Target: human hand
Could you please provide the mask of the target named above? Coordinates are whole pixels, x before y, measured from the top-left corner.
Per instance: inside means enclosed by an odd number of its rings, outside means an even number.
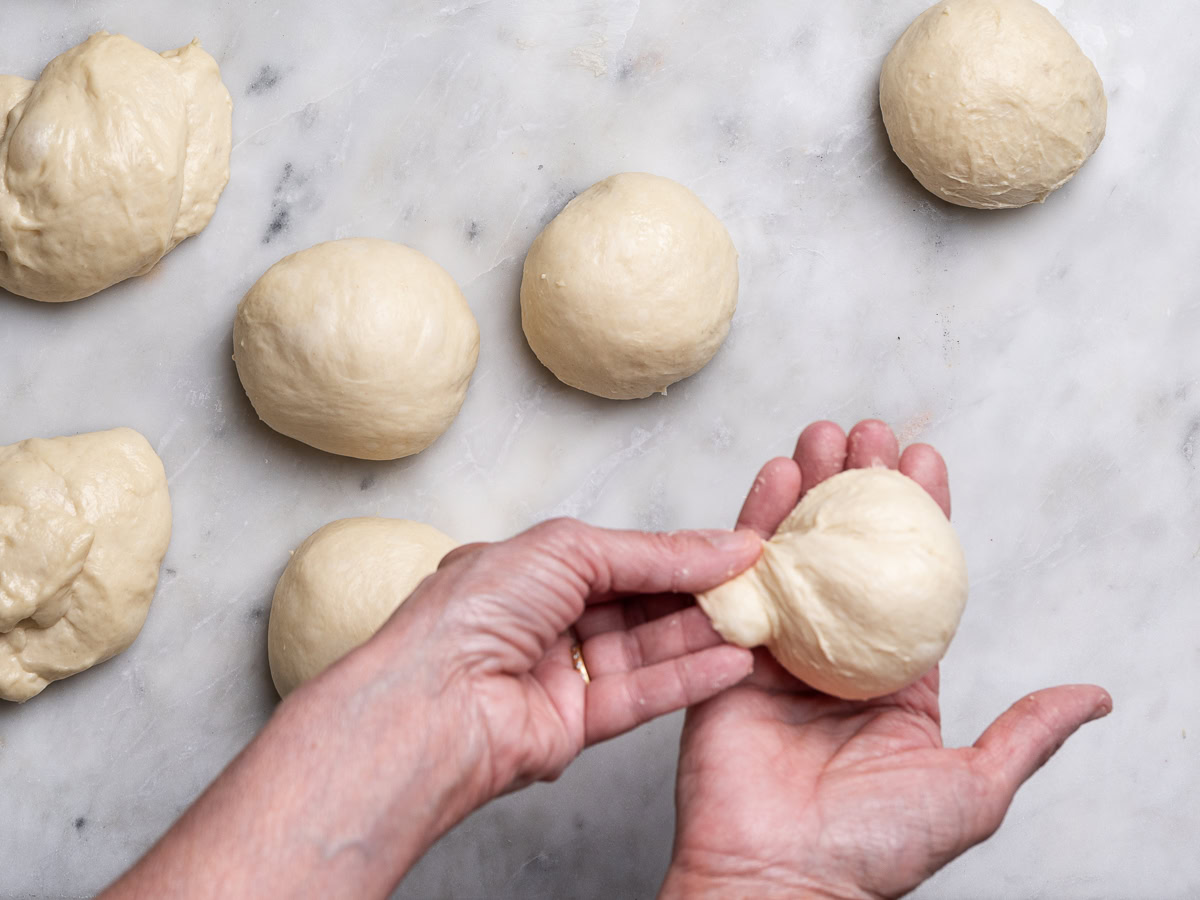
[[[1100,687],[1077,685],[1046,689],[1023,698],[997,719],[971,748],[942,747],[936,668],[911,688],[867,702],[843,701],[814,691],[782,669],[764,650],[758,649],[754,674],[744,683],[688,711],[683,733],[676,791],[677,819],[675,846],[662,896],[883,898],[900,896],[998,828],[1017,789],[1083,724],[1111,712],[1111,697]],[[793,459],[773,459],[760,472],[739,517],[738,527],[768,538],[806,490],[843,469],[880,464],[896,468],[922,485],[949,516],[950,504],[946,466],[935,450],[925,445],[910,446],[901,456],[895,437],[883,422],[865,421],[846,435],[833,423],[818,422],[801,433]]]
[[[668,534],[610,531],[557,519],[501,543],[470,545],[453,550],[370,640],[288,695],[265,728],[150,852],[106,893],[105,898],[263,896],[357,898],[386,896],[420,855],[449,827],[493,796],[538,779],[553,779],[584,748],[667,712],[710,698],[751,672],[752,652],[722,643],[689,599],[675,594],[710,589],[754,563],[761,543],[751,532],[681,532]],[[591,683],[574,670],[568,629],[575,622],[585,636],[582,648]]]
[[[556,778],[584,747],[614,737],[656,717],[712,697],[749,674],[753,664],[752,652],[721,642],[689,595],[717,585],[756,562],[761,542],[746,532],[705,531],[663,534],[604,530],[566,518],[543,523],[509,540],[494,544],[470,544],[452,551],[380,632],[381,642],[394,636],[422,655],[437,681],[439,695],[463,741],[477,741],[471,767],[487,776],[476,788],[475,804],[534,781]],[[574,667],[571,648],[578,638],[590,685]]]

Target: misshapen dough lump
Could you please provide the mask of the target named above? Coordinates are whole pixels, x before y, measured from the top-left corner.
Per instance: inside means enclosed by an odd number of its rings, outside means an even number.
[[[696,598],[718,632],[729,642],[748,647],[765,645],[787,670],[818,690],[846,699],[866,699],[890,694],[918,680],[942,658],[955,632],[967,598],[967,568],[957,537],[941,509],[917,483],[890,469],[850,469],[825,481],[809,491],[768,542],[757,565],[732,580]]]
[[[239,304],[234,325],[234,358],[241,381],[259,417],[273,429],[324,451],[358,458],[384,460],[412,455],[428,447],[450,426],[462,405],[479,353],[479,328],[462,293],[449,274],[429,258],[410,248],[386,240],[355,238],[323,243],[283,258],[260,278]]]
[[[523,330],[536,356],[562,383],[609,399],[635,399],[666,392],[668,386],[697,372],[711,360],[727,335],[738,296],[737,252],[723,224],[689,189],[669,179],[644,173],[623,173],[606,178],[571,200],[537,237],[524,262],[520,297]]]
[[[282,697],[370,638],[457,543],[430,525],[406,520],[366,517],[338,520],[325,525],[304,541],[293,555],[279,581],[273,597],[268,630],[268,654],[273,681]]]
[[[86,297],[131,277],[147,273],[172,247],[206,227],[229,177],[232,104],[214,59],[195,42],[160,55],[123,36],[101,32],[49,62],[37,81],[0,75],[0,288],[41,301],[70,301]]]
[[[1103,85],[1095,67],[1052,13],[1032,0],[944,0],[922,13],[901,36],[884,62],[880,82],[880,107],[894,151],[925,188],[952,204],[985,209],[1018,207],[1041,201],[1071,178],[1096,150],[1105,133],[1107,106]]]
[[[128,428],[50,439],[32,439],[0,448],[0,699],[22,702],[40,693],[50,682],[78,673],[125,650],[139,634],[155,591],[160,564],[170,539],[171,513],[166,478],[161,461],[142,435]]]

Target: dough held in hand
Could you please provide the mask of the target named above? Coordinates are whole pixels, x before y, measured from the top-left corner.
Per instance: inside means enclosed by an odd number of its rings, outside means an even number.
[[[159,568],[170,538],[172,514],[163,464],[144,437],[130,428],[49,439],[31,439],[0,448],[0,699],[23,702],[38,694],[52,681],[74,675],[125,650],[142,628],[157,584]]]
[[[463,403],[479,350],[479,328],[460,289],[442,268],[416,250],[385,240],[356,238],[323,243],[283,258],[266,272],[239,303],[234,328],[234,359],[242,383],[259,417],[273,429],[322,450],[351,457],[380,460],[402,458],[425,449],[449,427]]]
[[[430,525],[406,520],[365,517],[338,520],[324,525],[297,548],[279,581],[273,597],[268,630],[268,653],[273,682],[282,697],[373,636],[425,577],[433,573],[444,556],[458,544]]]
[[[195,42],[160,55],[123,36],[101,32],[49,62],[37,82],[0,74],[0,287],[25,297],[52,302],[77,300],[150,270],[172,247],[206,227],[229,177],[232,103],[214,59]]]
[[[737,254],[726,228],[689,189],[665,177],[627,172],[606,178],[571,200],[537,237],[525,259],[520,296],[523,330],[537,358],[565,384],[610,399],[645,398],[696,372],[710,361],[726,337],[737,302],[738,284]]]
[[[1103,85],[1095,67],[1051,12],[1032,0],[944,0],[922,13],[902,35],[884,61],[880,82],[880,104],[886,129],[895,152],[925,188],[953,204],[984,209],[1018,207],[1041,201],[1070,179],[1096,150],[1105,133],[1107,106]]]
[[[829,478],[808,492],[763,548],[762,556],[753,568],[696,599],[717,630],[728,641],[748,648],[765,644],[787,670],[819,691],[847,699],[867,699],[893,693],[915,682],[942,658],[955,632],[967,598],[967,566],[955,532],[937,504],[918,484],[892,469],[852,469]]]

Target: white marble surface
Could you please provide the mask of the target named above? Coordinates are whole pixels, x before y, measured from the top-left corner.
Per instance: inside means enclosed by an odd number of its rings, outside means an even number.
[[[290,548],[328,519],[376,513],[424,519],[463,539],[498,538],[554,513],[602,524],[662,528],[729,524],[759,463],[784,452],[808,420],[883,417],[906,438],[936,443],[951,463],[956,519],[974,575],[970,605],[943,673],[947,740],[966,743],[1019,694],[1053,682],[1098,681],[1114,693],[1115,715],[1082,731],[1020,794],[1002,830],[917,891],[920,898],[1180,898],[1200,896],[1200,609],[1195,590],[1200,562],[1200,362],[1198,62],[1193,39],[1200,13],[1193,5],[1060,0],[1050,2],[1098,65],[1110,95],[1109,135],[1091,164],[1042,208],[984,214],[943,205],[924,193],[889,152],[874,100],[881,57],[925,0],[805,2],[375,2],[61,3],[5,0],[0,41],[1,70],[33,77],[48,59],[103,27],[163,50],[198,35],[218,59],[235,102],[232,179],[211,226],[143,278],[81,302],[51,307],[0,295],[0,442],[129,424],[149,436],[169,471],[176,527],[148,624],[131,651],[0,716],[0,896],[88,896],[136,859],[266,720],[274,701],[265,658],[266,606]],[[428,453],[383,465],[325,456],[258,424],[229,361],[232,311],[245,289],[278,257],[321,240],[352,234],[395,238],[433,255],[461,282],[483,330],[480,363],[460,420]],[[564,388],[538,366],[521,338],[516,301],[521,259],[534,235],[575,190],[622,169],[661,172],[692,186],[728,225],[742,254],[741,301],[729,341],[711,365],[663,398],[612,404]],[[678,716],[586,753],[561,780],[491,804],[438,844],[399,891],[401,897],[651,897],[666,863],[673,817],[672,785]]]

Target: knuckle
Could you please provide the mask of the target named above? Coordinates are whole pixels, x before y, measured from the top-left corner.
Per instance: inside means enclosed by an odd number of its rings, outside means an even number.
[[[594,590],[604,590],[608,569],[603,546],[594,539],[593,528],[573,518],[559,517],[542,522],[527,532],[528,540],[521,543],[525,549],[552,563],[556,571],[567,573],[574,579],[579,579]]]
[[[531,530],[540,537],[553,540],[572,541],[580,536],[583,526],[578,520],[567,517],[557,517],[544,521]]]
[[[640,641],[637,635],[629,630],[622,634],[622,648],[627,671],[637,671],[644,666],[645,655]]]
[[[490,545],[484,542],[472,542],[455,547],[446,553],[438,563],[437,569],[440,570],[473,557]]]
[[[625,679],[624,690],[629,718],[637,722],[643,721],[647,718],[646,709],[647,700],[644,686],[640,678],[635,677]]]

